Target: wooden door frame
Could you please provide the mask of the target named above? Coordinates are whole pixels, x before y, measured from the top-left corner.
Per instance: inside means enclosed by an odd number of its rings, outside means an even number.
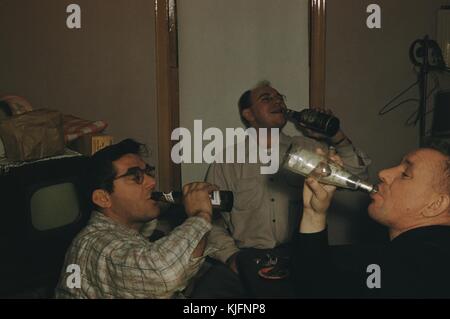
[[[310,86],[309,107],[324,107],[325,105],[326,64],[326,0],[310,0],[309,22],[310,26],[309,34],[310,40],[309,60],[310,68]]]
[[[171,133],[175,128],[179,127],[179,97],[178,64],[177,20],[176,7],[176,0],[155,0],[155,13],[156,65],[156,88],[158,149],[158,169],[159,189],[165,191],[181,189],[181,164],[175,164],[171,159],[171,149],[174,144],[171,140]]]
[[[174,143],[170,138],[173,130],[179,127],[179,95],[178,52],[176,0],[154,0],[155,7],[156,59],[156,94],[158,131],[158,166],[159,188],[163,190],[181,189],[181,164],[174,164],[171,159],[171,150]],[[310,47],[309,54],[310,75],[309,82],[309,95],[310,107],[323,107],[325,99],[325,75],[326,57],[325,53],[326,37],[326,0],[309,0],[309,43]]]

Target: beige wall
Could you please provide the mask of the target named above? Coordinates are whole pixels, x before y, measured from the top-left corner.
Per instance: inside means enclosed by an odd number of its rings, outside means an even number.
[[[376,181],[376,172],[385,167],[394,166],[404,154],[418,146],[419,127],[406,127],[404,123],[417,106],[417,103],[409,103],[382,117],[377,114],[384,104],[416,80],[408,54],[410,44],[415,40],[428,34],[436,40],[436,25],[437,9],[444,4],[450,4],[449,0],[327,0],[327,60],[326,103],[341,118],[344,129],[355,143],[368,152],[373,160],[371,168],[371,180]],[[373,235],[367,228],[371,224],[366,217],[367,196],[342,191],[337,197],[337,210],[332,217],[332,223],[337,226],[331,237],[338,244]],[[382,29],[367,29],[366,24],[366,7],[373,2],[381,6]],[[406,97],[418,98],[418,88],[409,91]]]
[[[178,18],[180,78],[180,126],[188,128],[193,133],[193,120],[198,119],[203,120],[203,130],[209,127],[216,127],[220,129],[242,127],[237,107],[238,98],[246,90],[252,87],[262,79],[270,80],[275,88],[287,96],[289,106],[296,109],[309,105],[308,24],[308,0],[191,0],[185,1],[178,1]],[[203,180],[208,164],[182,164],[183,183],[195,180]],[[288,133],[295,133],[292,126]]]
[[[0,5],[0,92],[24,96],[36,107],[48,107],[88,119],[103,119],[109,123],[108,133],[114,136],[115,142],[127,137],[132,137],[149,145],[153,152],[151,158],[154,163],[157,159],[157,141],[155,83],[155,28],[154,5],[152,0],[20,0],[1,0]],[[80,4],[82,28],[70,30],[66,26],[66,6],[72,3]]]

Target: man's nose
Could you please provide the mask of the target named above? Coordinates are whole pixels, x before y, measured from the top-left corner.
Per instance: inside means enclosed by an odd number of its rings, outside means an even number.
[[[389,169],[387,169],[381,170],[378,174],[379,179],[384,183],[390,184],[392,182],[393,178],[393,168]]]
[[[144,184],[147,188],[152,189],[154,189],[156,186],[156,179],[152,176],[148,175],[144,175]]]

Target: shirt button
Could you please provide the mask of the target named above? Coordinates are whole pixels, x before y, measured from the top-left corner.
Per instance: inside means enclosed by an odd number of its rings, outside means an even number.
[[[274,202],[276,200],[273,198],[271,198],[271,201]]]
[[[277,221],[274,219],[271,221],[275,223]]]

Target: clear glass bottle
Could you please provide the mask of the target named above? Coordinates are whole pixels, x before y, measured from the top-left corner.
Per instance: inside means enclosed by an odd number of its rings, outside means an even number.
[[[220,211],[224,211],[228,212],[232,210],[234,199],[233,192],[229,191],[213,191],[210,195],[213,210]],[[181,191],[172,191],[168,193],[160,192],[152,192],[151,199],[158,201],[174,204],[183,205],[183,195]]]
[[[298,174],[308,177],[310,176],[325,184],[328,184],[343,188],[346,188],[354,190],[362,190],[371,193],[377,192],[377,187],[367,182],[362,180],[357,176],[352,174],[337,164],[329,160],[325,157],[297,145],[291,144],[286,153],[282,163],[282,167]]]

